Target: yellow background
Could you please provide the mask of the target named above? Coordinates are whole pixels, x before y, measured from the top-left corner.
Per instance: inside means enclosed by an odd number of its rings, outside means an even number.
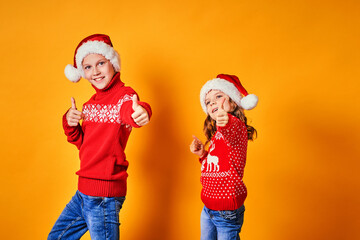
[[[95,92],[85,79],[75,85],[66,79],[63,72],[66,64],[72,63],[74,49],[82,38],[94,33],[109,34],[122,59],[122,79],[139,93],[141,99],[150,103],[154,113],[150,124],[142,129],[133,129],[126,152],[130,162],[127,199],[121,212],[121,238],[159,240],[200,239],[199,216],[203,205],[200,200],[200,166],[195,156],[188,152],[193,133],[203,140],[202,125],[205,118],[199,103],[199,92],[203,84],[220,73],[236,74],[250,93],[258,95],[260,100],[257,108],[246,113],[253,126],[259,131],[258,139],[249,143],[247,164],[244,178],[249,193],[246,203],[245,220],[241,237],[250,240],[360,239],[359,149],[360,137],[359,79],[360,3],[355,0],[315,0],[197,1],[191,0],[115,1],[91,0],[35,1],[16,0],[0,2],[1,86],[0,90],[1,132],[0,239],[45,239],[57,218],[76,190],[79,162],[77,149],[66,141],[61,124],[62,115],[70,106],[70,97],[74,95],[79,107]],[[88,234],[82,239],[90,239]]]

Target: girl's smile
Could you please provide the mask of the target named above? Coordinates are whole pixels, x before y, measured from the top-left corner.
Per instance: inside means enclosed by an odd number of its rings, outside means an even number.
[[[213,120],[216,120],[218,110],[220,109],[218,108],[223,108],[226,112],[230,112],[231,110],[231,106],[229,100],[229,96],[227,95],[223,92],[219,90],[210,90],[206,95],[205,99],[205,103],[207,110],[208,113]],[[222,106],[220,106],[222,102],[223,102]],[[225,101],[224,99],[225,97]]]

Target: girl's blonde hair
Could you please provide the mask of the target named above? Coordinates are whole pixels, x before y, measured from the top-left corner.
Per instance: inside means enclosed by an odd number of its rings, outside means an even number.
[[[247,139],[253,141],[257,136],[257,132],[255,128],[247,124],[247,119],[244,112],[244,109],[240,107],[230,98],[229,97],[230,107],[235,109],[229,113],[239,119],[243,122],[244,122],[247,128]],[[204,126],[203,130],[207,140],[205,143],[206,146],[210,141],[212,137],[215,133],[217,129],[216,125],[216,121],[211,118],[209,114],[208,114],[204,122]]]

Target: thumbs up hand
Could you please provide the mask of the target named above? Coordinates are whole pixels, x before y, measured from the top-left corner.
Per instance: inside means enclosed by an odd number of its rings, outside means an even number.
[[[74,127],[78,125],[80,120],[84,117],[83,116],[82,112],[77,110],[75,100],[72,96],[71,101],[71,107],[68,111],[66,115],[66,118],[68,125]]]
[[[143,107],[138,104],[138,98],[136,94],[133,97],[132,101],[133,101],[132,107],[134,111],[134,112],[131,116],[134,121],[138,126],[142,126],[146,125],[149,121],[149,116],[147,112]]]
[[[225,101],[225,98],[223,98],[220,102],[217,113],[216,121],[216,125],[220,127],[225,127],[229,120],[228,114],[224,109],[223,105]]]
[[[199,156],[201,158],[204,154],[205,152],[203,143],[195,136],[193,134],[193,140],[190,146],[190,151],[195,154]]]

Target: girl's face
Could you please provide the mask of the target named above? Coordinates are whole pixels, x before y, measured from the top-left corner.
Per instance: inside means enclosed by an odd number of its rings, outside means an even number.
[[[115,71],[110,61],[100,54],[88,54],[84,59],[82,64],[85,77],[88,81],[98,89],[104,89],[109,83],[112,79],[115,73]]]
[[[227,112],[229,112],[233,111],[233,108],[229,101],[229,96],[219,90],[212,90],[207,93],[207,94],[205,98],[205,103],[207,110],[207,112],[212,119],[216,121],[217,115],[218,108],[221,107]],[[223,102],[222,106],[219,105]]]

